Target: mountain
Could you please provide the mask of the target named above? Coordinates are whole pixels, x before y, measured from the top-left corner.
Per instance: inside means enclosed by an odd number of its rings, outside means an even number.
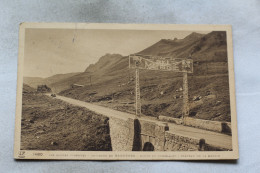
[[[194,74],[197,75],[221,73],[227,73],[227,61],[226,38],[225,32],[220,32],[214,31],[208,34],[200,34],[194,32],[182,39],[163,39],[154,44],[140,52],[137,52],[137,54],[149,55],[154,56],[171,56],[177,58],[188,58],[191,54],[194,61]],[[23,82],[35,88],[39,85],[45,84],[54,87],[57,92],[62,90],[67,89],[73,84],[79,84],[83,85],[94,84],[99,82],[103,82],[111,80],[118,78],[129,71],[128,66],[128,58],[118,54],[107,54],[99,58],[97,63],[89,65],[83,73],[79,73],[59,74],[46,78],[35,78],[25,77]]]
[[[226,33],[221,31],[214,31],[207,34],[199,34],[194,32],[182,39],[178,39],[170,40],[163,39],[151,46],[138,53],[143,55],[162,56],[171,56],[175,58],[186,58],[191,56],[194,62],[194,75],[202,75],[220,73],[227,73],[227,50],[226,37]]]
[[[59,82],[63,80],[65,80],[78,74],[80,73],[68,73],[66,74],[57,74],[50,77],[45,78],[35,77],[24,77],[23,79],[23,83],[28,85],[29,86],[33,88],[37,88],[38,85],[45,85],[52,86],[53,83],[55,83]]]
[[[85,72],[94,73],[104,73],[102,72],[106,71],[110,69],[113,69],[113,67],[117,66],[121,59],[122,59],[122,55],[118,54],[105,54],[107,55],[102,56],[96,64],[91,64],[85,71]]]
[[[230,121],[231,117],[230,114],[228,74],[227,53],[226,33],[221,31],[214,31],[207,34],[192,33],[183,39],[163,39],[141,51],[136,53],[137,54],[156,56],[170,56],[176,58],[192,58],[194,63],[193,67],[194,69],[193,73],[188,75],[189,96],[191,116],[196,118],[223,121]],[[129,63],[128,56],[124,56],[117,54],[107,54],[103,56],[94,64],[89,65],[84,72],[78,73],[55,75],[48,78],[24,78],[24,82],[29,85],[34,87],[40,84],[46,84],[55,92],[65,96],[105,106],[122,111],[133,113],[135,112],[134,101],[135,103],[135,69],[128,69]],[[162,115],[173,117],[180,117],[182,113],[182,73],[159,71],[140,70],[140,85],[142,105],[142,114],[156,117]],[[194,101],[192,98],[201,96],[200,101]]]
[[[189,98],[191,106],[191,114],[196,118],[224,121],[230,121],[229,89],[228,84],[228,75],[227,52],[226,33],[221,31],[214,31],[207,34],[192,33],[183,39],[162,39],[149,47],[137,53],[138,54],[156,56],[171,56],[175,58],[184,58],[191,57],[194,62],[194,72],[188,75],[189,91]],[[52,84],[53,87],[66,88],[60,92],[61,95],[89,102],[92,102],[123,111],[134,113],[135,91],[135,70],[128,68],[128,57],[117,54],[106,54],[100,58],[98,62],[87,67],[84,72],[65,79]],[[140,70],[140,83],[142,106],[142,111],[145,115],[154,116],[163,115],[175,117],[181,117],[182,105],[180,88],[182,88],[182,73],[142,70]],[[203,97],[200,101],[194,103],[193,97],[198,95]],[[71,84],[81,84],[83,87],[70,88]]]
[[[147,55],[160,56],[173,56],[176,58],[184,58],[188,57],[191,52],[192,52],[193,46],[199,40],[205,35],[201,34],[200,34],[193,32],[193,33],[189,35],[183,39],[173,39],[175,40],[167,39],[163,39],[151,46],[138,53],[139,54]]]
[[[225,32],[218,31],[214,31],[208,34],[199,34],[194,32],[186,37],[182,39],[176,39],[172,40],[168,39],[163,39],[151,46],[138,53],[138,54],[158,56],[172,56],[176,58],[186,58],[192,55],[194,61],[198,61],[202,62],[205,61],[210,62],[214,61],[225,62],[227,61],[226,55],[227,57],[226,40],[226,36]]]

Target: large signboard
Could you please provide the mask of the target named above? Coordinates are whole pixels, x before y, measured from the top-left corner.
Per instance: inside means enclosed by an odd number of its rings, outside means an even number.
[[[193,60],[191,59],[180,59],[167,57],[151,56],[129,55],[129,68],[134,68],[151,70],[170,71],[178,72],[182,72],[193,73]]]

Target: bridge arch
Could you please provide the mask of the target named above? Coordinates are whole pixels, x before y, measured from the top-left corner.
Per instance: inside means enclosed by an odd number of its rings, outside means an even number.
[[[144,144],[143,151],[154,151],[154,146],[151,142],[147,142]]]

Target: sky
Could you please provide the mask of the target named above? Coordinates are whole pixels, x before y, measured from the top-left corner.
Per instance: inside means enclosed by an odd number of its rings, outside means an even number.
[[[120,54],[124,56],[138,52],[154,44],[162,39],[172,39],[176,38],[181,39],[192,33],[189,31],[173,31],[143,30],[121,30],[81,29],[37,29],[26,29],[25,34],[25,43],[24,66],[24,76],[29,77],[48,77],[57,74],[62,74],[74,72],[83,72],[89,65],[97,62],[100,57],[108,53],[113,54],[113,53]]]

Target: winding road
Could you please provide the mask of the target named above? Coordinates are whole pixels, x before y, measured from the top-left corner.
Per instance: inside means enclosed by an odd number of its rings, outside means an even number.
[[[167,123],[169,127],[169,131],[170,131],[178,135],[192,138],[205,139],[206,143],[207,143],[214,146],[223,148],[231,150],[232,148],[232,136],[231,136],[224,134],[205,130],[186,126],[174,124],[175,123]],[[126,120],[129,118],[135,118],[136,116],[132,114],[119,111],[115,110],[105,107],[86,102],[66,97],[57,95],[54,99],[58,99],[76,106],[84,107],[92,111],[105,116],[118,118]],[[146,116],[137,119],[144,120],[159,123],[164,123],[164,122],[150,118]],[[51,94],[45,94],[47,95],[51,97]]]

